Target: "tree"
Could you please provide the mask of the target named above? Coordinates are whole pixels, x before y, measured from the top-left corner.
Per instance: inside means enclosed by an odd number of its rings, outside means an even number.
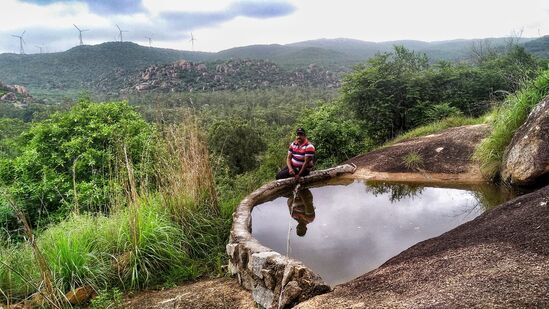
[[[25,141],[21,148],[21,154],[3,168],[6,172],[0,176],[5,184],[9,184],[10,191],[27,212],[32,222],[36,223],[39,217],[45,218],[52,215],[62,216],[76,207],[81,211],[99,211],[108,209],[112,197],[121,187],[118,176],[121,176],[121,169],[116,169],[124,163],[126,154],[132,162],[136,179],[144,179],[143,175],[153,173],[150,163],[151,153],[154,148],[154,128],[143,120],[127,103],[119,102],[98,104],[82,100],[69,111],[54,114],[48,119],[34,124],[24,136]]]
[[[366,137],[361,127],[361,122],[353,118],[351,113],[347,111],[345,107],[338,102],[333,102],[325,104],[315,111],[311,113],[302,121],[302,125],[307,131],[308,138],[315,146],[316,150],[315,159],[319,167],[329,167],[338,164],[359,154],[365,151],[368,146],[365,142]]]
[[[240,118],[232,117],[218,120],[212,124],[209,133],[208,143],[210,148],[214,155],[221,156],[226,160],[232,173],[239,174],[255,169],[258,165],[258,156],[266,149],[266,144],[256,126],[252,126],[251,123]]]
[[[408,116],[409,109],[414,106],[417,100],[413,96],[409,96],[408,86],[418,82],[419,73],[429,68],[428,60],[425,54],[417,54],[401,46],[395,46],[394,53],[385,53],[379,54],[370,59],[366,66],[359,66],[350,74],[346,76],[342,87],[343,101],[357,114],[359,118],[365,120],[365,128],[369,136],[377,142],[381,142],[388,138],[395,136],[407,128]]]
[[[530,55],[521,47],[514,46],[503,54],[493,54],[483,55],[479,65],[441,63],[429,66],[427,56],[409,51],[402,47],[395,47],[394,53],[385,53],[377,55],[345,77],[342,89],[342,100],[364,123],[364,130],[377,143],[381,143],[407,130],[426,123],[429,119],[428,113],[436,106],[440,109],[443,103],[447,104],[445,113],[455,115],[458,111],[467,116],[480,116],[490,108],[495,93],[506,93],[515,91],[523,82],[535,76],[541,66],[539,62]]]

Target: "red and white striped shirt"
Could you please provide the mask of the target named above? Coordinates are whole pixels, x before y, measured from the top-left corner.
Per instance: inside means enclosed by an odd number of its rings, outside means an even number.
[[[316,151],[314,145],[310,143],[306,138],[301,146],[297,141],[292,142],[289,147],[288,153],[291,154],[291,163],[292,167],[296,168],[300,168],[303,166],[306,157],[312,157],[308,164],[307,168],[312,168],[314,163],[313,162],[314,156]]]

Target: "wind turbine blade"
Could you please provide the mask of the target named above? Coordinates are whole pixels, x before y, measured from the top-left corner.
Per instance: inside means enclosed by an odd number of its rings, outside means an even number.
[[[21,35],[22,37],[26,32],[26,31],[25,29]]]
[[[80,28],[79,28],[74,24],[72,25],[79,31],[81,31]]]
[[[80,30],[83,32],[89,31],[91,29],[83,29],[85,30]]]
[[[118,25],[116,23],[115,26],[119,29],[117,30],[122,31]]]

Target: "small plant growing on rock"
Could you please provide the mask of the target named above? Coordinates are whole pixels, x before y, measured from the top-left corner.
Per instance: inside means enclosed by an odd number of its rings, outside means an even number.
[[[423,165],[423,159],[419,153],[415,152],[411,152],[407,154],[402,158],[402,159],[405,166],[409,169],[417,169]]]

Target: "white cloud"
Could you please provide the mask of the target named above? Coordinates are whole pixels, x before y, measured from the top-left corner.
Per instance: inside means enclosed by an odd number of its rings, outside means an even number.
[[[143,4],[145,8],[149,11],[154,14],[158,14],[162,12],[175,12],[179,11],[186,12],[204,12],[219,11],[225,9],[231,5],[234,1],[230,0],[186,0],[182,1],[166,0],[143,0]]]
[[[466,38],[502,37],[522,29],[524,37],[535,37],[549,34],[549,0],[524,0],[520,2],[508,0],[464,0],[460,1],[440,0],[341,0],[337,1],[299,0],[287,1],[243,0],[142,0],[145,10],[134,14],[106,16],[94,14],[86,4],[75,2],[59,2],[43,6],[11,0],[2,0],[3,16],[0,20],[0,52],[18,51],[18,41],[9,36],[27,30],[27,41],[29,45],[48,43],[51,50],[65,49],[77,44],[77,33],[72,27],[73,23],[92,30],[85,33],[84,39],[89,43],[97,43],[114,40],[116,36],[115,22],[128,31],[126,38],[144,43],[146,36],[152,35],[156,46],[190,50],[188,35],[191,30],[199,40],[194,44],[197,50],[216,51],[232,47],[252,44],[287,43],[311,39],[344,37],[370,41],[382,41],[408,39],[431,41]],[[236,5],[244,3],[273,3],[290,3],[296,8],[293,12],[287,11],[284,16],[269,18],[234,16],[227,18],[226,12]],[[177,17],[187,17],[183,22],[175,23],[164,18],[168,12]],[[224,16],[215,22],[204,21],[204,17]]]

